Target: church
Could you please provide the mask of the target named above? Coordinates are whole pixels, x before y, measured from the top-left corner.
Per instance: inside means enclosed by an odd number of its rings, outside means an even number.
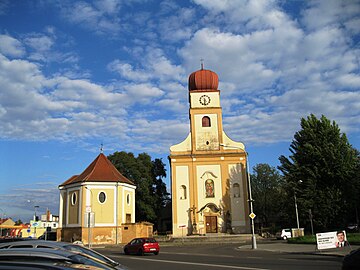
[[[248,194],[247,154],[243,143],[231,140],[223,130],[222,115],[222,108],[220,104],[220,91],[218,87],[218,76],[214,71],[203,69],[203,65],[200,70],[193,72],[189,77],[188,87],[189,91],[189,108],[190,132],[186,139],[180,143],[170,147],[169,159],[171,171],[172,212],[173,236],[178,237],[189,235],[198,235],[232,233],[250,233]]]

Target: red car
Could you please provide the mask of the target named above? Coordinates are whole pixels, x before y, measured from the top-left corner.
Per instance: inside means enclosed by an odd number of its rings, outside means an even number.
[[[124,246],[124,253],[127,254],[134,254],[143,255],[146,253],[153,253],[158,256],[160,249],[158,242],[153,238],[136,238],[132,240],[128,243],[128,244]]]

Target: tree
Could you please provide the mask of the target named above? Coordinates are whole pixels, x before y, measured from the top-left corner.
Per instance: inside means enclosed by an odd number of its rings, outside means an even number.
[[[303,223],[309,221],[307,214],[311,211],[313,216],[314,226],[318,231],[333,229],[345,228],[346,224],[354,217],[359,205],[359,154],[349,143],[345,134],[340,132],[338,125],[334,122],[331,123],[324,115],[318,120],[312,113],[307,119],[301,118],[301,130],[295,133],[294,138],[289,149],[291,153],[290,157],[280,156],[281,166],[278,167],[285,176],[287,195],[290,202],[295,192],[298,199],[298,204],[299,214]]]
[[[136,214],[136,221],[148,221],[154,223],[154,227],[157,228],[157,219],[162,207],[165,207],[165,201],[169,199],[169,195],[166,190],[166,186],[162,179],[167,176],[165,166],[161,159],[156,159],[152,161],[150,156],[146,153],[142,153],[135,157],[133,153],[127,153],[123,151],[121,152],[116,152],[108,156],[108,158],[123,175],[134,182],[137,187],[136,192],[136,200],[135,204]]]
[[[15,225],[20,225],[24,223],[20,220],[22,219],[18,219],[15,223]]]
[[[258,220],[262,227],[268,227],[273,225],[281,219],[283,207],[283,192],[282,188],[283,184],[283,179],[282,177],[275,167],[271,167],[270,165],[266,164],[258,164],[253,167],[254,174],[251,175],[252,188],[254,203],[254,212],[257,214]]]

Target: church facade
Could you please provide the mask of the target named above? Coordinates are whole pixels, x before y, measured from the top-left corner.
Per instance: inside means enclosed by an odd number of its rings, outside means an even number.
[[[202,68],[189,76],[189,103],[190,133],[184,141],[170,147],[169,159],[171,170],[172,207],[173,225],[173,237],[189,235],[216,233],[250,233],[247,170],[247,154],[243,143],[231,140],[223,130],[222,117],[222,108],[220,104],[220,91],[218,87],[218,77],[216,73]]]

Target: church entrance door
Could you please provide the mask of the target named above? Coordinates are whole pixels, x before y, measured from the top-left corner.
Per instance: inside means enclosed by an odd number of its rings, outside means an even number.
[[[206,233],[217,233],[217,217],[215,216],[208,216],[204,217],[206,218]]]

